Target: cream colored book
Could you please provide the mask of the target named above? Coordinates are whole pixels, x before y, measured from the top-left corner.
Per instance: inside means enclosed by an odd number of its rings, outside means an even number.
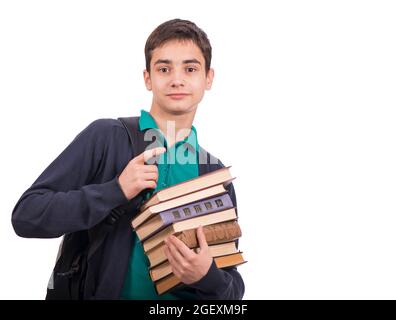
[[[168,200],[179,197],[188,193],[194,192],[219,184],[224,184],[225,186],[230,183],[233,178],[230,171],[231,165],[205,174],[195,178],[188,180],[182,182],[156,192],[144,203],[142,205],[140,209],[142,212],[149,207]]]

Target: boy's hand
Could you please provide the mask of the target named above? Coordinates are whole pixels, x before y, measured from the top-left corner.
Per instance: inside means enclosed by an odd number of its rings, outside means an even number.
[[[156,187],[158,176],[158,169],[156,165],[147,165],[145,164],[148,160],[161,154],[167,150],[163,147],[159,147],[153,149],[147,150],[134,158],[130,161],[124,169],[119,177],[119,183],[124,194],[128,200],[132,199],[137,195],[143,190],[147,188],[155,189]]]
[[[208,244],[207,244],[205,236],[203,232],[202,225],[197,230],[197,236],[200,246],[200,250],[198,254],[189,248],[180,240],[172,235],[165,239],[165,244],[164,251],[172,267],[173,272],[184,284],[191,284],[198,281],[206,275],[212,263],[213,259],[210,253]]]

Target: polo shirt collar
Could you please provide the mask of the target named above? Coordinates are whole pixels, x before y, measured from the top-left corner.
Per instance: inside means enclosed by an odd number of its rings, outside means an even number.
[[[140,131],[143,131],[149,129],[156,129],[162,133],[159,129],[155,120],[150,113],[142,109],[139,121],[139,127]],[[189,135],[182,140],[177,142],[175,145],[176,146],[185,142],[185,143],[189,144],[192,148],[198,152],[199,151],[199,147],[196,128],[192,125],[191,130]]]

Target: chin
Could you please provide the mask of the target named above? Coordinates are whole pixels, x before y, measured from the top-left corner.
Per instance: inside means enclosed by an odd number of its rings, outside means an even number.
[[[177,115],[179,115],[192,112],[195,111],[196,107],[189,105],[168,105],[167,107],[166,105],[166,110],[170,113]]]

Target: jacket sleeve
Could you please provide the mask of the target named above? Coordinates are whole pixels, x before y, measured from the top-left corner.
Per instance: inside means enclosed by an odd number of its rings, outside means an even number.
[[[243,297],[245,289],[244,283],[242,278],[236,267],[218,269],[213,259],[213,261],[208,272],[204,277],[197,282],[191,285],[196,291],[199,298],[205,300],[241,300]],[[232,183],[228,185],[227,189],[235,207],[237,207],[236,197],[234,188]],[[238,247],[238,240],[237,245]]]
[[[113,208],[128,202],[119,185],[117,176],[105,182],[95,183],[95,176],[102,168],[115,145],[111,143],[111,139],[121,139],[126,133],[116,126],[116,120],[110,119],[101,119],[93,122],[78,135],[71,143],[44,171],[29,189],[25,191],[17,203],[12,214],[12,224],[15,231],[20,237],[37,238],[54,238],[76,231],[89,229],[105,218]]]

